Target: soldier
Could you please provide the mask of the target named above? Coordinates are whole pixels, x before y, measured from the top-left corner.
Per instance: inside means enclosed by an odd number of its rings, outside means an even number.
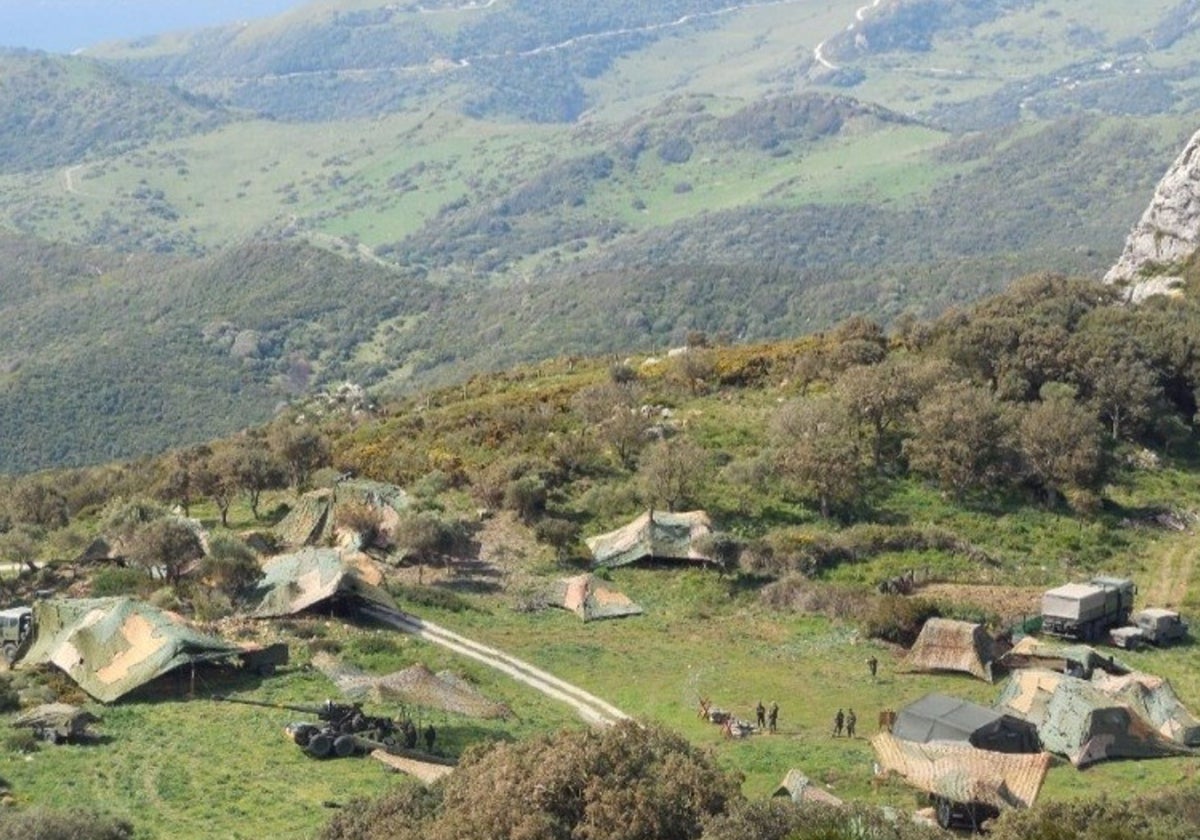
[[[839,708],[834,718],[833,736],[836,737],[841,736],[845,720],[843,710]]]
[[[405,718],[401,725],[402,732],[404,737],[404,746],[409,749],[415,748],[417,743],[417,730],[411,719]]]
[[[432,753],[434,749],[434,745],[436,737],[436,730],[431,722],[424,731],[424,738],[428,752]]]
[[[845,722],[846,728],[846,733],[848,738],[854,738],[857,719],[856,715],[852,707],[848,712]]]
[[[876,657],[873,654],[867,661],[867,665],[869,670],[870,676],[874,679],[877,673],[878,661]]]
[[[765,722],[766,710],[760,699],[756,707],[756,722],[757,726],[760,730],[765,728],[766,723]]]
[[[778,704],[773,701],[768,712],[767,720],[768,722],[768,728],[771,733],[775,732],[777,728],[778,710],[779,712]]]

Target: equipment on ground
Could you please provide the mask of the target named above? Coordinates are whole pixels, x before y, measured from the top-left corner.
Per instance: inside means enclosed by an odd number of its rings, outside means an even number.
[[[365,714],[360,703],[338,703],[330,700],[318,705],[286,704],[216,695],[213,700],[294,711],[313,716],[317,721],[290,722],[285,728],[286,735],[308,755],[316,758],[343,757],[366,754],[378,748],[393,754],[406,755],[427,761],[446,762],[415,749],[419,733],[412,721],[406,718],[398,720],[386,717]]]
[[[51,703],[37,706],[19,715],[12,723],[13,728],[30,728],[38,739],[55,744],[83,742],[97,737],[87,729],[93,723],[99,722],[100,718],[88,711],[72,705],[63,703]]]
[[[32,610],[28,607],[18,607],[0,611],[0,650],[7,664],[11,665],[18,657],[22,649],[31,636],[32,630]]]
[[[1110,632],[1110,640],[1115,646],[1127,649],[1135,649],[1145,644],[1160,646],[1185,638],[1188,633],[1188,626],[1177,611],[1160,608],[1146,608],[1134,614],[1129,625],[1115,629]]]
[[[1044,633],[1085,642],[1097,641],[1111,628],[1128,623],[1137,587],[1129,579],[1109,577],[1095,577],[1086,583],[1070,583],[1045,592],[1042,599],[1042,629]]]

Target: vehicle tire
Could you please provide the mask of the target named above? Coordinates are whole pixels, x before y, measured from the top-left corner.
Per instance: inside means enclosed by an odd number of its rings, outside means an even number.
[[[938,825],[944,829],[950,829],[952,821],[952,808],[949,800],[939,797],[936,801],[936,817]]]
[[[311,755],[318,758],[325,758],[329,756],[333,746],[333,739],[328,735],[324,733],[317,733],[311,737],[305,750]]]
[[[6,663],[11,665],[15,662],[17,655],[17,645],[12,642],[6,642],[3,646],[3,656]]]
[[[337,757],[342,758],[350,756],[356,751],[357,745],[353,736],[347,735],[340,735],[333,742],[333,754]]]

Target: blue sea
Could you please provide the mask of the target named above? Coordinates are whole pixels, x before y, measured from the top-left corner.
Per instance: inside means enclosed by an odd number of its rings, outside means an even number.
[[[21,47],[59,53],[70,53],[105,41],[133,39],[164,32],[198,28],[268,16],[305,4],[299,0],[0,0],[0,47]]]

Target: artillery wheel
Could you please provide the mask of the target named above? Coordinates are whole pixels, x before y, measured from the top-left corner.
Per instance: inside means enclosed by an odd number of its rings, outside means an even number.
[[[944,829],[950,829],[952,820],[952,812],[951,803],[947,799],[938,797],[936,804],[936,816],[938,825]]]
[[[17,655],[17,645],[12,642],[6,642],[3,646],[3,656],[6,663],[10,665],[15,662]]]
[[[333,742],[333,752],[335,756],[340,758],[349,756],[355,752],[357,745],[353,736],[347,735],[339,735]]]
[[[311,737],[305,750],[311,755],[318,758],[323,758],[328,757],[333,746],[333,739],[328,735],[324,733],[317,733]]]

